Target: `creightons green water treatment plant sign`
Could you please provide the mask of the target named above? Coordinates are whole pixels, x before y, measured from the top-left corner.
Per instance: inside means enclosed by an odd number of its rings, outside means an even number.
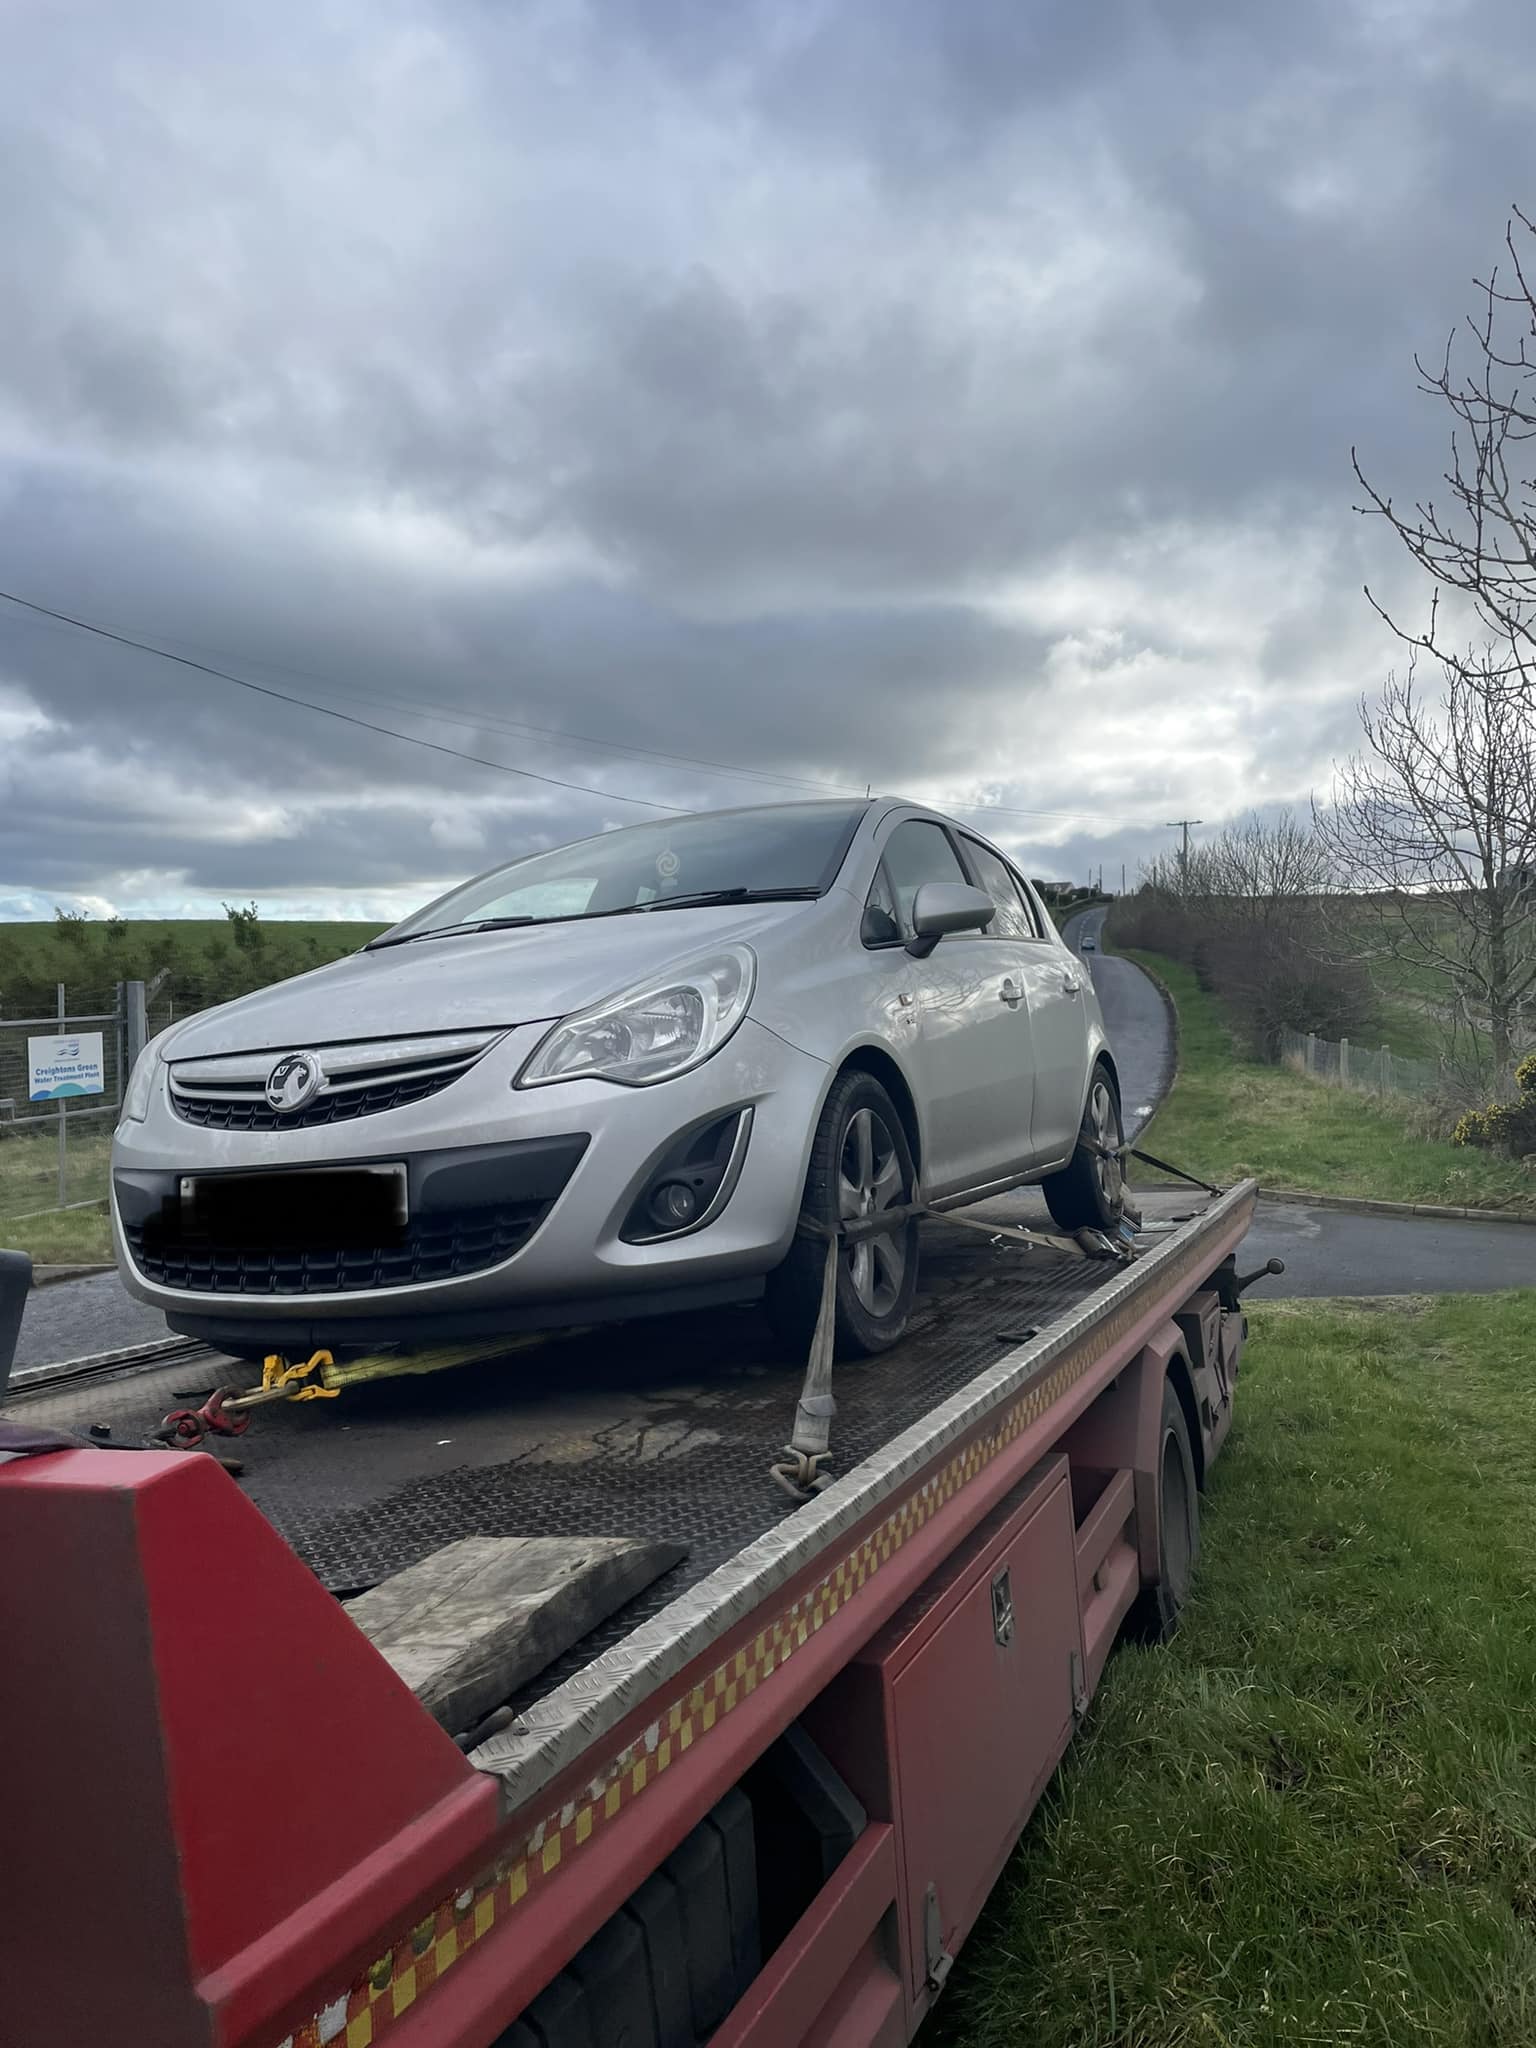
[[[29,1100],[35,1103],[105,1093],[102,1032],[45,1037],[28,1037]]]

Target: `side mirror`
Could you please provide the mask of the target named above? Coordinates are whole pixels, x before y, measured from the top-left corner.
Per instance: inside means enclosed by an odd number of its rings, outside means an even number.
[[[991,923],[997,913],[997,907],[987,894],[966,884],[932,882],[919,886],[914,899],[912,917],[914,934],[905,948],[913,957],[926,959],[943,936],[951,933],[981,929]]]

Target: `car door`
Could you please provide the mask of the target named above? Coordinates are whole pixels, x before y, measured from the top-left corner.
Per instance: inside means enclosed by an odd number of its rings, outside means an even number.
[[[1022,879],[994,851],[968,839],[965,850],[974,858],[979,885],[1005,901],[1020,933],[1020,967],[1030,1016],[1035,1073],[1032,1113],[1033,1158],[1036,1164],[1058,1163],[1069,1156],[1075,1144],[1087,1091],[1089,1007],[1084,995],[1089,969],[1055,935]]]
[[[1030,1156],[1031,1082],[1030,1021],[1016,943],[957,933],[940,941],[928,958],[913,963],[919,1030],[912,1056],[921,1097],[926,1137],[923,1185],[931,1197],[991,1183],[1024,1170]],[[970,881],[949,832],[934,820],[908,819],[896,824],[885,843],[882,862],[902,940],[912,935],[912,902],[923,883]]]

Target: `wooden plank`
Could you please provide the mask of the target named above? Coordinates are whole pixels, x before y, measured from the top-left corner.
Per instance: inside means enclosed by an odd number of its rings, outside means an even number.
[[[346,1604],[348,1613],[440,1724],[452,1734],[468,1730],[581,1638],[687,1555],[684,1545],[627,1538],[468,1538],[450,1544]]]

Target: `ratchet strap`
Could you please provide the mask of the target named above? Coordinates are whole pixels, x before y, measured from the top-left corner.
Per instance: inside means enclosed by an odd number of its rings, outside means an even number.
[[[1219,1196],[1224,1191],[1205,1180],[1133,1146],[1128,1146],[1124,1149],[1129,1155],[1161,1171],[1172,1174],[1178,1179],[1193,1185],[1214,1196]]]

